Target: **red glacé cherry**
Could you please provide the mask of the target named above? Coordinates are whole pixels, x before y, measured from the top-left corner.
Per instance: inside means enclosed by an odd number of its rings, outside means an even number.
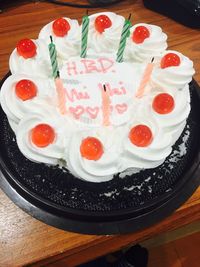
[[[24,39],[20,40],[17,44],[17,48],[16,46],[18,54],[26,59],[34,57],[36,54],[37,47],[36,46],[34,42],[30,39]]]
[[[25,80],[20,80],[15,86],[15,92],[18,97],[22,100],[24,101],[34,98],[37,94],[37,87],[32,81],[24,79]]]
[[[161,59],[161,63],[160,64],[161,68],[165,68],[173,66],[179,66],[181,62],[180,59],[180,58],[177,54],[173,53],[169,53],[167,54]]]
[[[88,137],[84,139],[83,140],[80,147],[80,152],[82,156],[83,157],[89,160],[96,160],[100,159],[103,153],[103,146],[101,142],[97,138],[93,137]]]
[[[152,106],[155,111],[160,114],[167,114],[171,112],[174,108],[175,105],[173,97],[169,94],[165,93],[160,93],[154,98]]]
[[[112,25],[112,23],[109,17],[105,15],[98,15],[100,16],[96,17],[95,22],[95,28],[99,33],[103,33],[105,29],[110,28]]]
[[[31,131],[31,139],[32,143],[36,145],[38,147],[46,147],[54,142],[55,138],[55,132],[53,128],[50,125],[46,124],[38,124],[38,125],[34,127]]]
[[[66,34],[67,36],[67,34],[70,29],[71,28],[69,23],[66,19],[62,18],[58,18],[60,19],[57,19],[53,22],[52,29],[55,35],[59,37],[64,37]]]
[[[134,43],[135,42],[137,44],[143,43],[145,39],[150,37],[150,33],[148,29],[144,26],[137,26],[134,31],[132,35],[132,39]]]
[[[129,133],[129,138],[132,144],[133,144],[139,147],[146,147],[151,144],[152,140],[153,140],[153,136],[151,130],[148,126],[144,125],[137,125],[132,128]]]

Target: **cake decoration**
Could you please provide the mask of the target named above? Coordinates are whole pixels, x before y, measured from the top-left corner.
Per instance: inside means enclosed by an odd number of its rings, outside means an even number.
[[[18,81],[16,85],[15,86],[15,92],[18,97],[22,100],[24,101],[29,100],[33,98],[37,95],[37,86],[30,80],[24,79],[19,81]]]
[[[1,90],[0,99],[2,107],[16,136],[18,147],[25,157],[36,162],[63,166],[76,177],[90,182],[104,182],[110,180],[117,174],[130,169],[129,173],[135,173],[143,169],[154,168],[163,163],[172,150],[172,147],[183,131],[190,111],[190,100],[189,83],[194,73],[193,64],[187,57],[176,51],[167,50],[167,37],[158,26],[141,23],[131,26],[130,21],[112,12],[104,12],[85,17],[85,25],[79,25],[77,21],[64,17],[51,22],[41,29],[38,40],[31,40],[36,46],[36,53],[33,57],[25,58],[18,53],[16,48],[11,54],[9,63],[12,75],[6,79]],[[61,36],[54,30],[57,26]]]
[[[135,96],[137,97],[141,97],[146,93],[149,91],[145,91],[146,87],[148,84],[150,80],[151,76],[154,66],[153,62],[154,60],[154,58],[152,58],[151,63],[148,63],[145,70],[142,78],[141,81],[140,85],[137,91]]]
[[[84,139],[83,139],[80,147],[80,151],[82,156],[83,157],[89,160],[95,160],[95,161],[100,159],[103,153],[103,146],[102,144],[97,138],[93,137],[88,137]]]
[[[127,44],[124,57],[125,57],[125,60],[130,60],[130,59],[135,62],[144,62],[149,63],[153,57],[157,58],[156,57],[161,55],[167,48],[167,36],[162,30],[160,27],[155,25],[143,23],[139,23],[134,25],[130,28],[130,36],[127,41]],[[144,27],[148,29],[149,33],[150,34],[148,38],[145,38],[143,42],[139,43],[137,43],[133,42],[132,37],[135,30],[135,29],[139,27]]]
[[[68,32],[70,29],[71,28],[69,22],[64,18],[60,18],[58,19],[57,19],[53,22],[52,29],[55,35],[59,37],[63,37],[68,34]]]
[[[164,55],[162,59],[161,58],[161,62],[160,65],[162,69],[169,67],[175,66],[179,66],[180,64],[180,58],[177,54],[173,53],[169,53],[165,55]]]
[[[37,74],[38,77],[44,77],[42,78],[52,77],[51,64],[49,56],[49,51],[48,51],[46,43],[42,40],[36,39],[38,40],[31,40],[31,44],[34,44],[34,45],[30,47],[34,49],[30,51],[28,49],[28,53],[29,57],[27,58],[26,58],[22,56],[17,52],[17,48],[15,48],[11,54],[9,61],[10,70],[12,74],[16,74],[21,73],[29,75],[32,75]],[[35,54],[35,46],[36,46],[37,49]],[[48,39],[49,41],[49,36]]]
[[[107,15],[100,15],[96,17],[94,24],[95,28],[100,34],[106,30],[104,29],[110,28],[112,25],[112,23],[110,19]]]
[[[81,57],[84,58],[86,57],[87,51],[88,34],[89,29],[89,25],[88,10],[87,13],[84,17],[83,15],[82,24],[82,31],[81,46]]]
[[[175,105],[173,97],[169,94],[165,93],[160,93],[154,98],[152,106],[155,111],[160,114],[167,114],[171,112],[174,108]]]
[[[57,76],[55,80],[55,86],[56,86],[58,102],[59,102],[58,106],[61,114],[67,114],[67,103],[65,91],[62,80],[60,79],[60,75],[58,70],[57,75]]]
[[[152,133],[150,128],[148,126],[144,125],[135,125],[131,130],[129,134],[129,138],[131,142],[135,145],[139,147],[145,147],[150,145],[153,139]]]
[[[38,125],[34,127],[31,131],[31,140],[35,146],[36,145],[38,147],[45,147],[49,145],[53,142],[55,138],[55,134],[54,130],[50,125],[46,124],[38,124]]]
[[[117,53],[117,57],[116,61],[118,62],[122,62],[123,60],[123,55],[125,50],[127,38],[130,36],[130,28],[132,25],[130,21],[131,15],[132,14],[130,14],[128,19],[125,20],[122,31],[120,40],[119,47]]]
[[[57,55],[56,49],[54,44],[53,41],[52,36],[50,36],[50,41],[52,42],[48,45],[50,57],[52,69],[52,73],[54,78],[57,78],[58,74],[57,76],[59,69],[58,71]]]
[[[103,85],[103,90],[101,90],[102,92],[102,104],[103,120],[103,125],[105,126],[109,126],[110,124],[110,118],[109,120],[110,114],[110,101],[111,103],[109,93],[107,90],[105,85]]]
[[[147,27],[143,26],[137,26],[133,32],[132,35],[132,39],[134,43],[138,44],[143,43],[146,38],[149,38],[150,34],[150,33]]]
[[[19,55],[26,59],[34,57],[36,54],[36,52],[37,48],[35,44],[32,40],[28,39],[22,39],[24,40],[20,40],[17,44],[17,51]]]

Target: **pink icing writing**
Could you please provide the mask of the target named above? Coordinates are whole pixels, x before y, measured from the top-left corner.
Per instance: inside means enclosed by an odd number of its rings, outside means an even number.
[[[97,116],[99,112],[99,107],[86,107],[85,111],[88,113],[91,119],[95,119]]]
[[[128,106],[126,106],[128,105],[124,103],[122,104],[117,104],[115,107],[118,113],[121,114],[122,114],[127,111]]]
[[[73,115],[76,119],[79,119],[84,112],[84,108],[83,107],[79,105],[79,106],[74,107],[70,107],[69,110]]]
[[[95,119],[97,116],[99,112],[99,107],[89,107],[89,106],[85,108],[83,106],[79,105],[75,107],[70,107],[69,110],[73,115],[76,119],[80,119],[81,115],[86,112],[87,113],[88,113],[91,119]]]
[[[73,75],[77,75],[78,74],[77,69],[76,62],[68,62],[67,65],[67,72],[69,76]]]
[[[89,107],[91,106],[84,107],[80,105],[79,105],[75,107],[69,107],[69,110],[73,115],[76,119],[80,119],[81,116],[85,113],[87,113],[91,119],[96,119],[99,113],[100,109],[100,108],[96,106],[97,107]],[[113,107],[111,104],[109,108],[110,111],[109,112],[108,110],[109,114],[114,111],[113,110],[113,109],[117,109],[115,110],[119,113],[117,114],[122,114],[127,111],[128,107],[127,104],[123,103],[121,104],[117,104]],[[103,105],[102,108],[101,106],[102,110],[103,110]]]
[[[87,92],[79,92],[75,90],[77,89],[72,89],[69,93],[69,90],[65,89],[65,91],[66,97],[70,100],[68,101],[74,102],[76,100],[86,99],[90,99],[90,97]]]
[[[74,61],[70,62],[67,63],[67,73],[69,76],[74,75],[92,73],[96,73],[94,72],[101,73],[107,73],[112,67],[114,63],[114,61],[110,59],[106,58],[100,58],[96,60],[90,59],[82,59],[78,64],[75,62]]]
[[[106,83],[106,88],[108,91],[110,96],[112,97],[114,95],[125,95],[127,93],[125,88],[126,87],[122,86],[119,88],[112,88],[110,84],[108,83]],[[100,90],[103,90],[103,86],[100,82],[98,85],[98,86]]]

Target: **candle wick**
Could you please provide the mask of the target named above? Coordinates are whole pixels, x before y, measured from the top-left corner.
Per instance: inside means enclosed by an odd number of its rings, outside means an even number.
[[[104,83],[103,88],[106,93],[106,85]]]
[[[57,72],[57,76],[59,79],[60,75],[60,72],[58,70]]]
[[[51,35],[50,37],[51,43],[53,43],[53,39]]]
[[[128,19],[129,21],[131,18],[132,14],[130,12]]]
[[[152,64],[154,61],[154,56],[151,61]]]

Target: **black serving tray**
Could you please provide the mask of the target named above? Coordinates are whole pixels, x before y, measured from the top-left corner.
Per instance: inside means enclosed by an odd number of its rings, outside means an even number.
[[[157,168],[146,170],[134,175],[126,177],[122,179],[118,175],[111,181],[98,184],[82,181],[74,177],[68,172],[63,172],[59,167],[50,167],[44,164],[38,164],[30,161],[23,156],[19,150],[15,140],[15,136],[8,123],[7,118],[2,109],[0,109],[0,119],[1,123],[0,140],[0,186],[5,193],[9,196],[14,203],[32,216],[50,225],[69,231],[87,234],[120,234],[129,233],[149,226],[167,217],[188,199],[200,184],[200,89],[197,83],[193,80],[190,85],[192,109],[185,128],[179,139],[173,147],[173,151],[168,157],[162,165]],[[1,83],[10,75],[9,72],[4,78]]]

